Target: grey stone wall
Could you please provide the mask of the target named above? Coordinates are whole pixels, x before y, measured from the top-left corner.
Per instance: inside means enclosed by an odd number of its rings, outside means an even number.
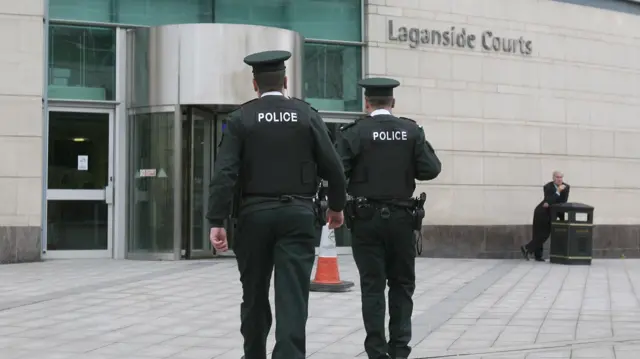
[[[519,247],[529,241],[531,237],[531,225],[497,225],[493,226],[465,225],[456,226],[436,225],[423,227],[423,257],[464,258],[491,258],[500,259],[521,258]],[[593,258],[619,258],[623,256],[627,258],[640,258],[640,225],[595,225],[593,233]],[[545,245],[545,257],[548,256],[549,240]]]
[[[40,261],[42,250],[41,247],[41,231],[39,227],[0,227],[0,264]]]

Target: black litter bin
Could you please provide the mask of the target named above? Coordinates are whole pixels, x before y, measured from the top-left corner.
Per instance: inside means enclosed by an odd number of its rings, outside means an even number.
[[[550,261],[553,263],[573,265],[576,264],[590,265],[592,260],[593,226],[593,218],[594,208],[585,204],[577,203],[564,203],[551,206],[551,217],[552,221],[551,226]]]

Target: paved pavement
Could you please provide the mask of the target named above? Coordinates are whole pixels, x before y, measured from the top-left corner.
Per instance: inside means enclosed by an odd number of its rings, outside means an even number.
[[[0,266],[0,359],[161,359],[238,359],[242,355],[239,328],[240,287],[234,260],[225,259],[214,261],[153,262],[96,260],[76,260]],[[417,265],[419,283],[415,298],[413,358],[466,358],[507,359],[573,358],[626,359],[637,358],[640,348],[640,260],[596,260],[592,266],[564,266],[522,261],[431,259],[419,259]],[[360,316],[359,287],[352,291],[338,294],[312,293],[308,326],[308,355],[313,359],[365,358],[362,343],[364,336]],[[350,256],[340,256],[342,279],[357,281],[357,271]]]

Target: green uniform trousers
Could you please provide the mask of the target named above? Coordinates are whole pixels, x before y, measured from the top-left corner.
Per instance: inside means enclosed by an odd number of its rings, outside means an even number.
[[[412,350],[408,345],[411,339],[411,320],[413,309],[413,295],[415,288],[415,264],[416,250],[412,215],[405,209],[391,207],[389,218],[383,218],[377,208],[371,220],[355,219],[352,227],[352,251],[360,276],[363,321],[366,332],[365,351],[370,359],[387,358],[387,354],[392,358],[407,358]],[[387,282],[389,287],[388,297],[389,316],[389,342],[385,338],[385,291]]]
[[[253,211],[249,210],[241,212],[238,221],[238,230],[233,248],[238,265],[243,292],[241,308],[241,332],[244,338],[244,347],[245,359],[266,359],[267,355],[266,340],[272,324],[272,316],[269,298],[270,280],[275,265],[275,274],[276,342],[272,355],[272,359],[305,359],[306,341],[305,331],[308,314],[308,305],[310,278],[315,256],[315,216],[310,206],[283,205],[272,208]]]

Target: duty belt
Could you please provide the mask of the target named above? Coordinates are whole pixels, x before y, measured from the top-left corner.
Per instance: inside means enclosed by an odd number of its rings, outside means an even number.
[[[413,199],[394,199],[384,200],[367,198],[363,198],[363,202],[368,203],[376,207],[392,207],[412,209],[416,207],[416,201]]]
[[[252,198],[270,200],[278,201],[283,203],[287,203],[291,202],[295,199],[300,200],[313,201],[315,197],[314,196],[292,195],[259,195],[244,195],[243,198]]]
[[[413,228],[416,235],[415,241],[416,251],[419,256],[422,252],[422,221],[425,216],[424,206],[426,199],[426,193],[421,193],[419,197],[415,198],[405,199],[400,200],[396,199],[383,200],[360,197],[351,198],[348,202],[346,213],[349,228],[353,220],[358,217],[358,213],[359,209],[374,208],[379,211],[381,219],[389,219],[391,215],[391,208],[405,209],[410,212],[414,219]],[[370,219],[373,213],[369,212],[365,219]]]

